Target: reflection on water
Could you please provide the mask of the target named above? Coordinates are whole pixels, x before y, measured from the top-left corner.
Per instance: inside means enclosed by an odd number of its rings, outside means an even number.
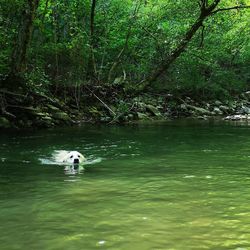
[[[84,170],[84,166],[79,165],[75,165],[73,164],[71,165],[66,165],[64,168],[65,174],[68,175],[72,175],[79,174],[83,173],[85,169]]]
[[[85,126],[81,128],[57,129],[40,131],[7,133],[0,136],[0,249],[44,249],[143,249],[250,249],[250,174],[249,170],[250,160],[250,129],[246,126],[240,125],[216,124],[208,122],[184,122],[177,121],[155,125],[120,127],[116,126],[106,127]],[[64,166],[56,164],[51,160],[51,156],[58,148],[79,150],[87,157],[89,164],[78,166]]]

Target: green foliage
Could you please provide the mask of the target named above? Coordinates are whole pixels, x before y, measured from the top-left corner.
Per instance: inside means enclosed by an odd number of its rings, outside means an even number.
[[[25,74],[26,83],[28,88],[32,91],[32,90],[37,92],[37,91],[41,93],[48,89],[50,82],[48,75],[43,71],[42,71],[41,67],[38,67],[34,68]]]
[[[181,0],[175,1],[151,0],[147,1],[117,0],[98,0],[95,11],[93,42],[91,41],[90,26],[90,18],[91,0],[64,0],[60,1],[40,0],[39,6],[33,25],[33,33],[31,42],[28,49],[28,65],[26,75],[28,87],[40,86],[45,89],[51,86],[60,84],[75,85],[75,83],[85,83],[89,81],[88,74],[92,43],[96,73],[91,81],[96,83],[115,86],[115,79],[124,79],[118,85],[124,84],[133,86],[150,74],[151,70],[157,67],[177,44],[199,15],[199,7],[197,1]],[[199,94],[209,97],[225,97],[236,92],[240,92],[248,88],[250,76],[249,70],[250,58],[250,29],[249,25],[250,15],[249,9],[220,12],[208,19],[204,24],[204,32],[199,31],[193,39],[187,49],[172,66],[170,70],[160,78],[157,84],[152,87],[160,91],[166,91]],[[2,0],[0,8],[0,42],[1,46],[0,57],[0,75],[8,74],[11,54],[15,45],[19,25],[26,1],[22,0]],[[236,5],[238,1],[229,0],[220,2],[220,8]],[[241,1],[243,5],[248,1]]]

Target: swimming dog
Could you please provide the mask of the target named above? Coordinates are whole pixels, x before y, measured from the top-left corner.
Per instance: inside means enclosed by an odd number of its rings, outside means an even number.
[[[57,153],[55,155],[55,161],[60,163],[75,164],[79,164],[85,161],[86,161],[86,159],[82,154],[77,151],[70,151],[60,150],[62,151],[57,151]]]

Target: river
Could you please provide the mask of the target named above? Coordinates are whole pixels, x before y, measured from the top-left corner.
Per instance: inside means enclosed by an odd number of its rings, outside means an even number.
[[[208,121],[198,121],[179,120],[162,123],[122,126],[86,125],[82,127],[19,131],[1,132],[0,147],[0,249],[44,249],[48,250],[103,249],[133,250],[194,249],[250,249],[250,128],[243,124]],[[54,163],[51,157],[56,150],[78,150],[88,159],[88,163],[81,169],[66,170],[64,166]]]

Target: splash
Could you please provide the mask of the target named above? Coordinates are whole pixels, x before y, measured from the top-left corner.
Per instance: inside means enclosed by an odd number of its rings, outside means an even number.
[[[67,163],[63,162],[59,162],[58,159],[58,155],[62,154],[68,151],[62,150],[55,150],[52,154],[52,156],[48,158],[39,158],[39,162],[40,160],[41,164],[48,165],[63,165],[61,166],[70,165]],[[90,157],[86,157],[86,161],[83,162],[79,165],[91,165],[99,163],[102,161],[102,158],[96,158],[92,156]]]

